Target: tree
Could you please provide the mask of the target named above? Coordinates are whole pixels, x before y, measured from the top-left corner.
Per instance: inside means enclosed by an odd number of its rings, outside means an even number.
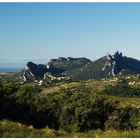
[[[130,129],[132,130],[137,128],[138,127],[138,123],[140,119],[139,118],[140,114],[139,110],[129,106],[129,107],[122,108],[113,112],[113,113],[109,118],[107,122],[105,124],[106,129],[110,129],[123,130],[130,130]]]
[[[4,94],[10,95],[11,94],[17,91],[17,89],[16,85],[12,82],[4,84],[3,85],[3,90]]]

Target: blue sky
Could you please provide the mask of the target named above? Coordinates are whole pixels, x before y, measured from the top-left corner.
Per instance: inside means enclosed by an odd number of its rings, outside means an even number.
[[[16,62],[20,62],[24,61],[37,60],[43,63],[49,59],[54,58],[61,56],[68,57],[68,56],[75,57],[86,57],[94,60],[102,56],[107,52],[113,54],[116,50],[123,52],[123,54],[128,56],[133,57],[140,59],[140,54],[139,56],[140,48],[140,3],[0,3],[0,63],[9,62],[7,63]]]

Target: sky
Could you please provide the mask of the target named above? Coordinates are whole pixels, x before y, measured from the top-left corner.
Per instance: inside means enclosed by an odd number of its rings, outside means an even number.
[[[89,3],[33,3],[2,3],[1,1],[0,6],[0,66],[2,67],[5,63],[9,64],[20,63],[25,63],[28,61],[34,61],[39,63],[43,63],[47,62],[50,58],[65,57],[86,57],[92,60],[98,59],[104,55],[108,52],[113,55],[117,50],[121,52],[126,56],[133,57],[140,60],[140,3],[95,3],[97,2]]]

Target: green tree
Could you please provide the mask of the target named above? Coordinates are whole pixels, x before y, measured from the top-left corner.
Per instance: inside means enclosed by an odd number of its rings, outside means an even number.
[[[12,82],[4,84],[3,85],[3,90],[4,94],[8,94],[9,95],[17,91],[17,89],[16,85]]]
[[[139,118],[140,114],[139,110],[129,106],[129,107],[122,108],[113,112],[113,113],[109,118],[107,122],[105,124],[106,129],[110,129],[123,130],[130,130],[130,129],[132,130],[137,128],[138,127],[138,123],[140,119]]]

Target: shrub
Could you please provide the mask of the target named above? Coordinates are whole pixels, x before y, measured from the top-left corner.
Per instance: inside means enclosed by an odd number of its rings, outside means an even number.
[[[140,119],[139,120],[140,115],[140,111],[138,109],[131,107],[124,107],[126,108],[122,108],[118,110],[115,110],[109,118],[107,122],[105,124],[105,128],[108,129],[124,130],[132,130],[137,128],[138,127],[138,123]]]
[[[17,91],[20,93],[26,93],[24,94],[28,93],[26,94],[34,93],[38,93],[42,90],[36,85],[30,84],[24,84],[26,85],[22,85],[20,89]]]

